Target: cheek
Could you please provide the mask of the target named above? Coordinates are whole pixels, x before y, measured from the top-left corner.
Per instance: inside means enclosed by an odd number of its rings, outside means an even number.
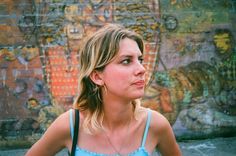
[[[129,73],[127,69],[126,70],[124,69],[125,70],[121,69],[115,69],[117,68],[107,71],[106,78],[105,76],[106,81],[119,85],[123,84],[123,86],[125,82],[127,82],[130,76],[127,74]]]

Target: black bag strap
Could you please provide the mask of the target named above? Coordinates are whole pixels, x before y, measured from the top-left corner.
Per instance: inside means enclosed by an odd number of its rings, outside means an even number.
[[[74,131],[73,142],[72,143],[71,156],[75,156],[75,151],[78,139],[78,135],[79,125],[79,120],[80,122],[79,117],[80,119],[79,114],[79,110],[77,109],[75,109],[75,118]]]

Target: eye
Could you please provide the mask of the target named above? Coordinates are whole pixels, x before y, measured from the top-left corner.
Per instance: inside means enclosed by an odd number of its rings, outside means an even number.
[[[139,57],[139,61],[142,65],[144,59],[142,58],[144,57]]]
[[[125,64],[129,64],[131,61],[131,59],[125,59],[120,63]]]

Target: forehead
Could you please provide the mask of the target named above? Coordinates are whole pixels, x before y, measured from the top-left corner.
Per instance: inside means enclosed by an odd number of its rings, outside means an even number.
[[[118,56],[123,55],[142,55],[142,54],[136,41],[132,39],[128,38],[125,38],[121,40],[119,44],[119,47]]]

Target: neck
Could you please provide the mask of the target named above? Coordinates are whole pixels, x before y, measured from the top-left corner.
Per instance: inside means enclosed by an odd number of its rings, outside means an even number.
[[[113,123],[111,119],[104,123],[105,128],[104,130],[104,134],[107,139],[108,142],[112,148],[115,153],[120,156],[123,155],[123,147],[127,147],[127,143],[130,141],[126,141],[129,139],[130,132],[130,128],[132,120],[132,116],[130,115],[129,119],[125,120],[127,121],[119,120],[113,120],[114,121],[119,121],[115,123]],[[110,118],[106,118],[104,119],[109,119]],[[103,120],[105,121],[107,120]]]
[[[104,103],[104,117],[103,121],[105,128],[106,126],[109,130],[113,130],[119,127],[123,127],[127,125],[128,122],[132,119],[133,115],[133,106],[131,102],[129,103],[124,104],[118,103],[113,101],[113,103]]]

